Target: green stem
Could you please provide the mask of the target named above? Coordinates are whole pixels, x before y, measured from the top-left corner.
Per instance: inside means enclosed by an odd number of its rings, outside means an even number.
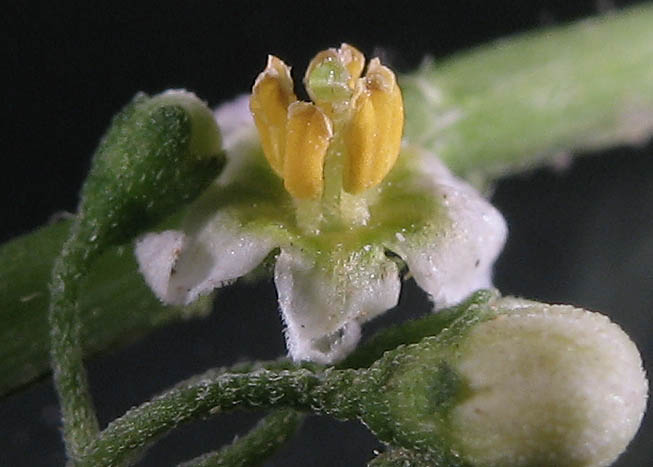
[[[457,174],[481,181],[528,168],[548,160],[564,162],[570,151],[589,150],[623,144],[637,144],[647,140],[653,132],[653,4],[642,5],[581,21],[499,40],[436,62],[426,62],[421,69],[400,78],[406,109],[405,140],[432,150]]]
[[[205,454],[182,464],[178,467],[215,467],[219,466],[242,467],[260,465],[268,458],[291,436],[295,433],[303,417],[297,412],[291,409],[280,409],[263,418],[247,435],[237,439],[230,445],[224,447],[218,451]]]
[[[133,458],[134,453],[140,454],[144,448],[179,425],[197,418],[235,409],[258,409],[287,408],[329,415],[344,419],[358,418],[359,413],[354,382],[358,373],[353,370],[329,370],[319,373],[303,368],[289,370],[271,370],[261,369],[246,373],[222,373],[217,369],[184,382],[150,401],[130,410],[126,414],[112,422],[87,449],[79,465],[96,467],[128,464]]]
[[[51,354],[54,384],[59,397],[62,414],[64,442],[69,459],[78,459],[85,447],[98,435],[99,427],[88,385],[87,376],[83,365],[79,311],[79,293],[81,279],[88,274],[90,260],[98,250],[96,246],[80,240],[79,224],[74,224],[71,233],[54,265],[50,287],[51,299],[49,311]]]

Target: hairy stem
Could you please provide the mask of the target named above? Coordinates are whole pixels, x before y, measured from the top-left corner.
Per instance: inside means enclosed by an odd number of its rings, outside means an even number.
[[[264,418],[246,435],[237,439],[231,444],[217,451],[205,454],[182,464],[178,467],[208,467],[219,466],[242,467],[260,465],[269,457],[287,440],[296,432],[303,417],[297,412],[291,409],[279,409]]]
[[[79,297],[80,281],[88,272],[88,265],[97,248],[80,240],[79,224],[74,224],[69,238],[65,243],[61,253],[54,265],[50,287],[51,300],[49,311],[50,335],[51,345],[50,349],[54,384],[59,397],[62,414],[64,440],[68,457],[77,460],[85,447],[98,435],[99,427],[92,400],[82,358],[81,335],[79,313]]]
[[[650,76],[653,57],[653,4],[644,4],[636,7],[581,21],[500,40],[435,62],[425,62],[421,69],[400,78],[406,109],[405,140],[431,150],[456,173],[474,181],[489,180],[546,162],[563,163],[571,151],[590,150],[622,144],[636,144],[646,141],[653,132],[653,81]]]
[[[261,369],[246,373],[225,373],[215,370],[180,384],[150,401],[130,410],[124,415],[111,423],[88,448],[79,466],[105,466],[124,465],[130,462],[134,453],[140,452],[159,437],[178,426],[191,420],[235,409],[258,409],[287,408],[331,415],[340,418],[350,419],[358,416],[358,406],[355,399],[354,381],[358,372],[351,370],[329,370],[318,372],[303,368],[288,370],[271,370]]]

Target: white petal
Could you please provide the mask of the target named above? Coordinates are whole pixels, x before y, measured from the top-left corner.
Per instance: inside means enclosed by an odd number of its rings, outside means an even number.
[[[182,305],[190,303],[197,298],[246,274],[258,266],[275,245],[273,239],[243,231],[240,225],[232,216],[219,211],[206,223],[193,234],[185,235],[181,232],[171,231],[146,234],[137,240],[135,252],[139,267],[145,279],[160,300],[168,304]]]
[[[356,345],[360,337],[360,324],[396,305],[400,290],[397,265],[385,257],[381,249],[371,254],[364,253],[362,258],[355,253],[343,264],[331,271],[318,265],[296,248],[282,248],[275,267],[275,279],[282,316],[286,326],[286,338],[290,356],[296,361],[307,360],[327,364],[331,364],[345,357]]]
[[[144,277],[145,281],[150,287],[156,296],[165,302],[167,295],[168,287],[172,270],[183,247],[185,236],[183,232],[170,230],[158,233],[148,233],[137,239],[135,247],[135,253],[139,266],[140,271]]]
[[[214,112],[215,117],[221,132],[222,142],[223,147],[227,154],[227,162],[218,179],[218,184],[227,185],[235,180],[242,168],[260,155],[261,148],[253,118],[249,109],[249,94],[243,94],[234,99],[219,106]]]
[[[224,150],[231,151],[236,146],[243,137],[247,137],[250,131],[255,131],[255,125],[249,107],[250,94],[243,94],[221,105],[215,109],[214,115],[220,129]]]
[[[471,186],[452,175],[434,154],[422,153],[421,173],[425,176],[419,182],[434,193],[446,207],[450,223],[445,229],[422,233],[409,234],[397,234],[396,239],[386,245],[404,260],[419,286],[429,293],[436,308],[456,304],[477,289],[491,287],[492,266],[503,247],[507,234],[507,226],[501,214]]]

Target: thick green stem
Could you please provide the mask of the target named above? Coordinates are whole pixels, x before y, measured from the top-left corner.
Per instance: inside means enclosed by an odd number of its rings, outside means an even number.
[[[88,274],[90,260],[98,250],[94,245],[80,240],[79,224],[74,224],[72,232],[54,266],[50,288],[51,298],[49,313],[51,348],[51,357],[54,383],[59,397],[62,412],[64,440],[68,457],[75,460],[97,435],[99,431],[99,427],[88,385],[87,376],[83,365],[79,311],[79,292],[81,278]]]
[[[109,425],[89,447],[79,465],[92,467],[122,465],[130,462],[134,453],[140,454],[150,443],[179,425],[197,418],[235,409],[257,409],[288,408],[330,415],[340,418],[350,419],[358,417],[358,406],[356,402],[354,385],[358,372],[351,370],[328,370],[320,374],[304,368],[290,370],[256,370],[246,374],[222,373],[216,370],[183,383],[140,406],[132,409]]]
[[[400,77],[406,112],[405,140],[433,151],[457,174],[476,180],[488,180],[533,166],[548,160],[564,162],[571,151],[588,150],[622,144],[637,144],[647,140],[653,131],[653,5],[643,5],[570,24],[499,40],[436,62],[427,62],[417,71]]]
[[[72,222],[67,221],[51,225],[30,234],[16,238],[0,247],[0,398],[50,370],[50,330],[48,321],[49,291],[53,267],[68,236]],[[165,306],[152,295],[139,272],[130,246],[112,247],[94,262],[89,273],[82,282],[80,293],[80,322],[84,357],[131,340],[163,324],[196,316],[204,316],[211,310],[210,295],[186,307]]]

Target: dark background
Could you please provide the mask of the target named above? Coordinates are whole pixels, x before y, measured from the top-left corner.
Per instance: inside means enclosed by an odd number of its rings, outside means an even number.
[[[498,37],[581,18],[607,8],[635,3],[598,1],[464,2],[441,1],[425,7],[412,2],[381,3],[377,2],[210,2],[186,1],[174,7],[163,3],[130,5],[59,2],[12,2],[3,12],[4,75],[8,80],[3,89],[2,169],[0,173],[0,242],[44,224],[56,211],[75,209],[77,193],[88,167],[89,157],[113,114],[139,90],[151,93],[184,86],[214,106],[248,89],[272,52],[301,72],[316,51],[348,41],[369,55],[380,52],[398,71],[410,71],[426,54],[437,58]],[[606,313],[623,326],[640,347],[649,366],[653,359],[651,336],[653,319],[653,144],[635,148],[616,148],[576,160],[566,171],[543,169],[499,182],[493,200],[507,218],[512,233],[496,269],[496,284],[503,292],[556,303],[570,303]],[[87,365],[102,424],[179,380],[214,366],[230,364],[243,359],[270,359],[285,352],[274,288],[269,280],[256,286],[237,285],[221,292],[211,317],[158,330],[142,341],[91,360]],[[57,401],[48,378],[0,402],[0,466],[63,466],[63,447],[59,438]],[[312,416],[301,431],[268,465],[361,466],[379,446],[363,426]],[[222,445],[252,425],[259,414],[231,414],[180,429],[152,449],[141,466],[171,465]],[[410,281],[403,290],[400,305],[370,328],[427,312],[427,299]],[[653,428],[648,420],[618,466],[646,466],[653,460]]]

